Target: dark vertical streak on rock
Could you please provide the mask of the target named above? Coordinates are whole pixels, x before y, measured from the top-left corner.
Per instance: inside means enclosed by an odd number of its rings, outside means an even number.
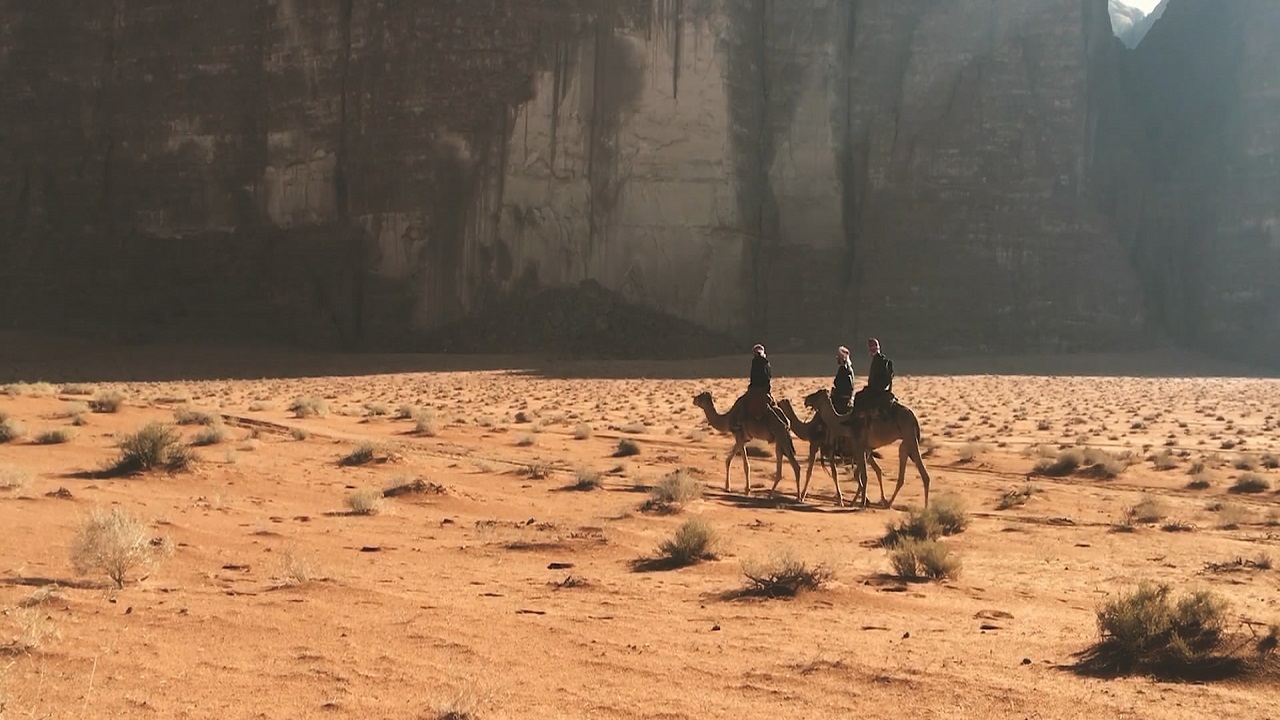
[[[349,182],[350,157],[348,115],[349,92],[352,56],[352,22],[355,0],[340,0],[340,12],[341,58],[338,133],[334,178],[338,226],[337,230],[345,244],[347,261],[343,271],[349,275],[351,284],[351,326],[345,341],[348,346],[358,345],[363,338],[363,333],[366,275],[368,271],[364,236],[351,220]]]

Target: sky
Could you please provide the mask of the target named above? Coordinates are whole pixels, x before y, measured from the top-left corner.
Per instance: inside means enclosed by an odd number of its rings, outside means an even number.
[[[1147,13],[1149,13],[1159,4],[1160,0],[1120,0],[1125,4],[1142,10]]]

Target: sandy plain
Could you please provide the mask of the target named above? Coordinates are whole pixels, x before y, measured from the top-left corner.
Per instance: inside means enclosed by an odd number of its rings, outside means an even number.
[[[136,360],[13,360],[8,367],[30,381],[0,393],[0,412],[27,431],[0,449],[0,608],[0,718],[387,718],[506,718],[968,718],[1260,718],[1272,716],[1280,695],[1275,683],[1238,680],[1200,683],[1081,676],[1071,668],[1095,638],[1097,604],[1148,579],[1216,591],[1229,600],[1233,619],[1280,622],[1280,574],[1253,565],[1280,545],[1280,472],[1274,469],[1280,382],[1263,378],[1005,374],[898,370],[897,393],[920,416],[935,498],[958,495],[971,517],[967,530],[943,540],[963,562],[958,576],[939,582],[901,582],[877,542],[888,524],[924,498],[913,467],[894,508],[836,508],[830,477],[816,467],[807,503],[796,504],[790,471],[770,498],[774,460],[752,458],[753,493],[745,497],[738,463],[725,492],[723,459],[732,440],[711,430],[691,398],[709,389],[722,411],[745,386],[743,358],[663,363],[563,363],[532,370],[511,359],[444,358],[376,367],[355,359],[303,368],[285,362],[197,367],[169,356],[165,370],[149,371]],[[92,509],[113,505],[135,512],[169,550],[117,589],[100,575],[74,573],[68,556],[77,528]],[[90,476],[118,454],[117,439],[152,421],[174,422],[184,410],[221,416],[222,441],[196,448],[192,470],[111,479]],[[742,597],[743,566],[785,552],[832,571],[827,586],[789,599]],[[636,565],[691,516],[707,520],[720,536],[717,559],[674,570],[642,571]],[[1114,478],[1029,476],[1038,461],[1072,447],[1132,453],[1135,462]],[[806,419],[801,397],[830,383],[826,359],[778,356],[774,395],[791,400]],[[682,468],[704,491],[675,514],[641,511],[650,487]],[[430,484],[424,493],[384,498],[374,515],[348,514],[347,496],[418,479]],[[1116,530],[1143,500],[1159,508],[1160,518]],[[323,400],[325,414],[301,419],[288,408],[304,396]],[[376,446],[375,461],[351,467],[339,461],[366,441]],[[1023,505],[998,510],[1003,495],[1031,483],[1036,490]],[[1100,369],[1164,370],[1140,358],[1096,363]],[[125,398],[117,412],[95,412],[86,405],[110,391]],[[1241,494],[1230,489],[1246,473],[1269,482],[1267,491]],[[881,449],[889,492],[898,467],[896,447]],[[66,443],[39,444],[41,432],[69,429]],[[570,490],[580,475],[601,479],[596,490]],[[637,456],[613,457],[623,439],[637,443]],[[208,428],[176,425],[187,442]],[[54,375],[73,385],[36,383]]]

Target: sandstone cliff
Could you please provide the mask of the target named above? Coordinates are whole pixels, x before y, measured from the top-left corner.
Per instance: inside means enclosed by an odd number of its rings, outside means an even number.
[[[94,324],[167,333],[261,332],[358,346],[411,344],[516,292],[593,280],[633,302],[718,331],[784,345],[825,347],[870,332],[893,338],[893,347],[938,351],[1111,349],[1142,344],[1168,328],[1181,338],[1280,338],[1270,287],[1259,284],[1277,258],[1267,205],[1276,195],[1276,96],[1267,63],[1277,60],[1273,4],[1241,0],[1202,36],[1196,25],[1205,0],[1175,0],[1138,49],[1127,52],[1112,35],[1107,0],[465,0],[393,4],[367,0],[196,2],[118,0],[102,3],[0,1],[0,213],[0,316],[6,323]],[[1179,110],[1200,101],[1221,111],[1202,124],[1179,125]],[[1222,62],[1195,65],[1204,41]]]

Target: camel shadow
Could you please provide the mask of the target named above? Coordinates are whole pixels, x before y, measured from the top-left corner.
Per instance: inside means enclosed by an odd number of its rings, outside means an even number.
[[[861,508],[853,507],[836,507],[832,505],[821,505],[808,502],[801,502],[788,495],[753,495],[749,496],[730,491],[717,493],[711,496],[721,500],[738,509],[785,510],[808,513],[839,514],[847,514],[861,512]]]

